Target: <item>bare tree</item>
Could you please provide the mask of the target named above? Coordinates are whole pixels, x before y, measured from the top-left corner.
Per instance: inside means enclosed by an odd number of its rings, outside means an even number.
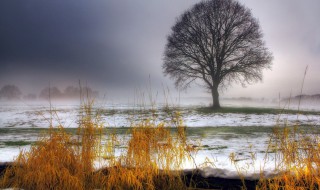
[[[163,69],[165,74],[174,79],[176,87],[188,88],[192,82],[199,80],[212,94],[214,108],[220,108],[218,88],[229,86],[233,82],[237,82],[243,85],[262,80],[262,70],[266,68],[271,68],[272,60],[272,55],[265,46],[262,36],[262,32],[259,25],[258,20],[253,17],[250,10],[235,0],[207,0],[196,4],[180,16],[172,28],[172,32],[168,37],[165,51]]]
[[[54,87],[47,87],[43,89],[42,89],[39,95],[39,99],[51,100],[49,99],[53,98],[51,99],[57,99],[62,98],[62,94],[60,90],[58,89],[60,88]]]
[[[20,99],[20,98],[22,94],[20,90],[17,86],[13,85],[7,85],[3,86],[0,90],[0,99],[3,98],[4,98],[8,100],[15,100]]]

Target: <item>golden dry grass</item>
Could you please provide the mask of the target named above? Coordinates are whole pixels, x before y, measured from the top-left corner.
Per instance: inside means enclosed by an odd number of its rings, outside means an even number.
[[[29,151],[25,152],[21,152],[15,161],[13,167],[8,168],[3,176],[0,180],[0,188],[5,188],[10,187],[28,189],[74,189],[78,190],[85,189],[186,189],[183,180],[181,171],[183,162],[190,153],[191,150],[187,148],[185,129],[178,113],[174,114],[171,122],[167,123],[157,123],[152,120],[147,120],[133,125],[129,133],[131,137],[128,143],[128,149],[119,156],[115,155],[114,146],[118,140],[115,135],[110,134],[109,139],[106,144],[102,144],[102,131],[104,126],[100,124],[98,119],[92,112],[92,103],[87,103],[81,109],[83,112],[80,122],[76,138],[66,132],[62,125],[55,129],[51,128],[47,134],[39,138],[39,142],[31,147]],[[94,170],[94,161],[103,155],[108,162],[107,167],[99,170]],[[177,129],[175,133],[170,132],[168,126],[173,126]]]
[[[114,134],[109,134],[105,144],[102,144],[104,127],[99,120],[99,116],[94,116],[92,109],[92,102],[84,104],[81,108],[82,112],[76,138],[64,130],[63,126],[51,127],[48,133],[41,136],[36,144],[31,146],[30,150],[26,152],[21,152],[15,161],[13,166],[9,168],[0,180],[0,188],[13,187],[27,189],[101,189],[131,189],[135,190],[150,189],[186,189],[185,183],[182,176],[182,166],[185,159],[192,159],[191,154],[194,150],[188,145],[185,128],[178,112],[172,112],[172,119],[168,122],[156,122],[155,117],[138,123],[134,123],[128,132],[130,138],[127,142],[127,149],[120,156],[115,154],[115,147],[121,140]],[[273,152],[276,170],[279,174],[271,178],[266,178],[261,172],[261,178],[256,189],[319,189],[320,181],[320,143],[318,135],[309,135],[297,127],[275,127],[271,137],[267,152]],[[107,167],[98,170],[94,169],[94,161],[101,157],[107,161]],[[243,188],[245,189],[244,179],[239,169],[240,178],[243,182]],[[175,132],[170,131],[167,127],[175,127]]]
[[[130,133],[131,137],[128,143],[128,149],[126,153],[122,155],[117,159],[110,159],[109,164],[108,173],[105,183],[107,189],[184,189],[186,188],[181,177],[182,173],[181,172],[183,162],[189,154],[186,147],[187,147],[185,130],[181,122],[179,115],[176,115],[175,120],[172,121],[177,130],[177,133],[171,133],[166,123],[161,122],[157,124],[151,120],[147,120],[133,125]]]
[[[320,145],[319,136],[316,134],[308,134],[303,131],[299,129],[299,126],[293,127],[275,128],[271,140],[272,140],[269,148],[275,150],[275,166],[279,174],[272,178],[267,179],[263,176],[259,183],[259,189],[284,189],[288,190],[295,189],[319,189],[320,181],[320,175],[319,171],[320,163]]]

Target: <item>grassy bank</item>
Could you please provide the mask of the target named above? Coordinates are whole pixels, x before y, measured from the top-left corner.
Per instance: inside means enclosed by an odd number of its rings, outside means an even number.
[[[224,113],[229,113],[248,114],[276,114],[274,115],[283,114],[292,114],[297,115],[295,114],[312,115],[320,115],[320,111],[302,111],[287,109],[266,108],[250,107],[223,107],[219,109],[213,109],[210,107],[200,107],[202,108],[198,108],[195,110],[199,113],[205,114]]]

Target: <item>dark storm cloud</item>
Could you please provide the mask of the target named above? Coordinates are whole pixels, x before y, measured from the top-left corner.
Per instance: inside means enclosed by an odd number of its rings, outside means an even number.
[[[93,1],[71,0],[67,1],[61,0],[53,1],[31,0],[27,1],[9,0],[0,1],[0,80],[15,78],[38,78],[42,80],[50,80],[51,78],[82,79],[97,83],[114,86],[121,85],[130,85],[146,79],[149,74],[161,76],[161,56],[166,33],[171,23],[167,23],[168,19],[174,21],[175,16],[181,13],[172,8],[170,13],[162,12],[170,7],[170,3],[135,1]],[[158,73],[153,71],[155,67],[159,69]],[[154,46],[160,42],[161,46]]]
[[[56,1],[11,1],[5,5],[2,0],[1,11],[1,62],[31,62],[36,66],[41,66],[40,62],[63,62],[73,60],[77,62],[93,52],[85,53],[93,43],[85,44],[94,34],[94,25],[88,21],[92,15],[84,15],[85,11],[80,2],[76,7],[66,3],[56,3]],[[74,56],[80,52],[80,56]]]
[[[102,74],[102,70],[106,71],[106,75],[112,80],[112,72],[108,72],[110,62],[114,63],[112,70],[117,71],[122,63],[119,59],[119,51],[116,50],[112,43],[107,42],[112,34],[112,22],[103,23],[108,19],[107,14],[108,10],[103,10],[102,1],[95,3],[86,3],[89,1],[1,1],[0,11],[1,43],[0,48],[1,76],[13,74],[19,69],[27,73],[31,71],[40,75],[55,74],[58,76],[71,75],[80,76],[84,74],[88,76],[98,76]],[[105,33],[105,39],[101,38],[101,32]]]

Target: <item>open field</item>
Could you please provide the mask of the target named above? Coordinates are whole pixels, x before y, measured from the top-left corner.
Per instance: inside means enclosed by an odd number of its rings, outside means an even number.
[[[275,108],[233,107],[226,107],[214,112],[204,108],[194,106],[173,108],[166,110],[161,107],[154,109],[148,108],[134,107],[126,105],[122,105],[117,107],[97,106],[93,108],[92,114],[99,117],[104,126],[104,143],[108,141],[107,133],[115,133],[118,137],[122,139],[122,144],[117,145],[116,150],[118,155],[127,148],[128,132],[132,123],[137,123],[149,118],[154,118],[155,122],[170,121],[172,112],[178,110],[186,127],[186,134],[190,144],[198,149],[195,159],[195,163],[189,161],[184,163],[184,168],[193,168],[201,166],[208,166],[226,170],[229,175],[236,175],[236,169],[230,160],[230,155],[234,154],[237,163],[243,166],[250,164],[247,175],[249,176],[260,171],[262,164],[266,170],[272,170],[273,162],[265,163],[264,159],[266,152],[268,152],[267,148],[274,126],[294,126],[299,125],[301,130],[308,134],[319,134],[320,115],[318,110],[312,111],[298,111],[288,109],[282,110]],[[30,146],[36,142],[43,132],[47,130],[51,119],[54,126],[63,125],[74,137],[78,126],[79,114],[81,111],[77,105],[63,105],[53,106],[50,115],[50,110],[48,106],[36,105],[29,106],[23,105],[8,106],[1,106],[0,115],[0,161],[12,161],[18,154],[20,149],[24,149],[28,150]],[[252,159],[253,152],[256,160],[253,164]],[[96,167],[100,167],[102,163],[96,163]],[[171,129],[173,133],[175,129]]]

